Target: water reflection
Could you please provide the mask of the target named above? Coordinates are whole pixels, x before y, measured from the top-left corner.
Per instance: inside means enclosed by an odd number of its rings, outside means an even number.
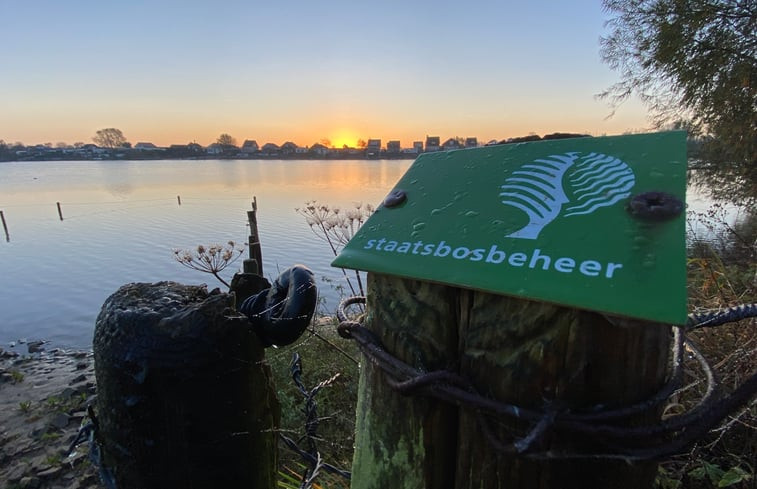
[[[0,345],[22,338],[42,338],[64,347],[87,347],[90,341],[96,315],[107,296],[125,283],[174,280],[190,284],[207,283],[211,288],[219,285],[214,278],[183,268],[173,261],[173,249],[233,240],[244,242],[248,234],[246,212],[256,195],[259,206],[258,216],[265,274],[273,279],[280,271],[297,262],[310,266],[319,278],[328,276],[339,286],[342,274],[330,267],[331,251],[317,239],[294,209],[312,199],[333,205],[347,206],[354,202],[378,203],[410,165],[411,161],[231,161],[65,162],[2,163],[0,185],[0,204],[9,226],[10,242],[0,245],[0,309],[4,315],[0,327]],[[326,284],[320,288],[330,308],[334,307],[339,295]],[[61,203],[64,221],[57,219],[56,201]]]
[[[242,181],[241,176],[241,165],[234,161],[230,161],[220,165],[220,175],[222,184],[229,189],[235,189],[239,187]]]
[[[133,175],[135,168],[132,162],[125,161],[121,164],[114,165],[110,162],[97,164],[97,169],[101,179],[100,181],[105,190],[113,196],[117,198],[124,198],[131,194],[134,190]]]

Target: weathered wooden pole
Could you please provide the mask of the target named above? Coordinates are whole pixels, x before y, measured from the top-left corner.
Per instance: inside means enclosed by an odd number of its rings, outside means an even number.
[[[244,260],[243,265],[243,272],[255,274],[263,276],[262,253],[257,223],[257,218],[256,214],[257,210],[257,204],[256,197],[253,197],[252,210],[247,212],[248,221],[250,230],[248,241],[249,253],[249,259]]]
[[[177,198],[178,206],[181,206],[181,199],[180,195],[177,195]]]
[[[57,209],[59,217],[59,218],[62,222],[64,220],[63,216],[60,202],[56,202]]]
[[[648,398],[665,381],[669,341],[668,330],[651,324],[620,328],[609,323],[601,315],[542,303],[384,275],[368,273],[367,327],[378,335],[388,352],[414,367],[428,371],[448,368],[472,382],[477,391],[491,398],[527,408],[540,409],[551,403],[564,409],[587,408],[597,405],[625,405]],[[482,431],[475,409],[461,409],[437,400],[400,394],[387,385],[381,369],[366,361],[361,369],[352,489],[377,489],[386,487],[435,489],[512,488],[650,488],[656,474],[656,463],[628,464],[619,460],[568,460],[532,461],[523,456],[498,452]],[[495,434],[507,441],[524,428],[513,421],[489,420]],[[587,440],[550,438],[549,443],[569,453],[571,446],[583,450]]]
[[[0,219],[2,222],[3,228],[5,235],[7,243],[8,242],[10,241],[8,229],[5,218],[4,213],[1,209],[0,211]]]
[[[352,487],[356,489],[410,488],[449,489],[454,479],[456,454],[454,449],[457,435],[457,409],[453,406],[431,399],[403,396],[392,390],[386,382],[382,371],[370,362],[364,360],[361,364],[357,411],[355,450],[352,471]],[[367,327],[378,334],[387,351],[414,367],[431,370],[448,368],[453,364],[458,346],[456,318],[455,289],[446,286],[368,273]]]
[[[659,389],[666,379],[669,348],[669,329],[655,324],[638,322],[635,326],[617,327],[599,314],[532,301],[458,289],[460,345],[460,374],[473,383],[477,391],[500,401],[535,410],[557,409],[563,411],[586,409],[596,406],[626,406],[647,399]],[[627,463],[619,459],[530,460],[523,456],[498,452],[484,437],[474,410],[462,409],[460,413],[455,489],[508,487],[515,488],[651,488],[656,475],[656,463]],[[581,453],[587,450],[600,454],[609,449],[601,443],[574,435],[549,436],[543,450],[553,449],[563,453]],[[489,423],[495,435],[509,442],[514,433],[523,433],[523,425],[517,422],[496,420]],[[629,426],[640,421],[650,422],[661,413],[653,411],[644,419],[625,419],[618,426]]]

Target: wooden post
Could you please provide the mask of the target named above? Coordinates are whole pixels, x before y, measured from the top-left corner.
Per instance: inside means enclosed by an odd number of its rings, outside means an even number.
[[[177,195],[177,198],[178,206],[181,206],[181,199],[180,195]]]
[[[0,219],[2,222],[3,227],[6,238],[6,242],[10,241],[8,229],[5,218],[4,213],[1,209],[0,212]]]
[[[459,289],[457,296],[460,300],[460,373],[474,384],[477,391],[498,400],[528,408],[543,408],[548,402],[565,409],[628,405],[646,399],[659,389],[666,378],[670,331],[657,325],[640,323],[636,326],[616,327],[599,314],[537,302]],[[652,487],[656,473],[656,463],[630,464],[620,460],[572,460],[532,461],[513,455],[504,455],[494,450],[483,437],[474,412],[463,409],[460,414],[459,439],[455,488],[574,488],[611,487],[619,489]],[[586,448],[586,440],[553,438],[548,441],[554,446]],[[491,423],[497,434],[507,439],[516,423]],[[601,453],[605,447],[595,446],[595,451]]]
[[[257,209],[257,204],[256,197],[253,197],[252,210],[247,212],[248,221],[250,229],[248,241],[249,253],[249,258],[243,262],[243,269],[244,273],[250,273],[262,276],[263,274],[262,259],[262,253],[258,230],[256,213]]]
[[[430,399],[399,395],[386,384],[381,369],[364,360],[361,365],[357,411],[355,451],[352,469],[352,489],[414,488],[435,489],[449,489],[454,478],[457,411],[453,406]],[[455,289],[445,286],[369,273],[367,302],[368,318],[366,326],[378,334],[386,349],[401,360],[416,367],[430,370],[449,368],[454,360],[457,344]]]
[[[379,336],[387,351],[405,362],[428,371],[448,368],[471,380],[478,392],[497,400],[536,409],[550,402],[569,408],[621,405],[642,400],[656,391],[665,380],[669,341],[668,329],[653,325],[617,328],[599,314],[520,299],[369,273],[367,327]],[[389,387],[377,367],[363,361],[360,380],[352,488],[456,488],[636,488],[651,487],[656,473],[656,464],[629,464],[616,460],[534,461],[496,451],[484,436],[473,410],[454,408],[440,401],[398,394]],[[493,432],[508,440],[514,423],[492,420]],[[550,438],[548,443],[585,448],[586,440]]]
[[[60,202],[56,202],[59,218],[62,222],[64,220],[61,208],[61,206]]]

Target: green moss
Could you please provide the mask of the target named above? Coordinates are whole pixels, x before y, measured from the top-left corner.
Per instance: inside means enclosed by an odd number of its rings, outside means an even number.
[[[365,372],[373,370],[373,366],[361,370],[357,410],[358,418],[356,445],[364,448],[355,452],[352,470],[352,489],[382,489],[390,486],[397,489],[408,488],[425,487],[423,466],[417,462],[425,459],[424,434],[422,425],[412,430],[398,429],[397,423],[392,422],[392,411],[380,410],[375,407],[371,408],[373,391],[366,386],[366,380],[371,374]],[[365,449],[372,446],[372,450]]]

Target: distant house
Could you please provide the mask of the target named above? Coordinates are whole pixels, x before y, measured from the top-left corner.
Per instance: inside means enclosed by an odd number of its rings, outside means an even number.
[[[172,144],[166,149],[166,153],[172,157],[177,157],[181,158],[188,157],[195,157],[205,152],[205,149],[200,145],[196,143],[190,143],[188,144]]]
[[[369,139],[365,148],[366,152],[366,158],[377,158],[380,156],[381,146],[381,139]]]
[[[423,152],[423,142],[421,141],[414,141],[413,144],[413,149],[415,154],[419,154]]]
[[[465,146],[466,148],[477,147],[478,145],[477,138],[475,137],[467,137],[465,141]]]
[[[355,158],[365,154],[365,150],[361,148],[347,147],[338,150],[339,154],[345,157]]]
[[[179,158],[191,156],[192,152],[189,149],[188,145],[184,144],[172,144],[166,149],[167,156],[171,157],[175,157]]]
[[[103,155],[109,151],[105,148],[101,148],[94,144],[85,144],[78,149],[76,152],[90,157],[94,155]]]
[[[206,148],[206,153],[209,155],[219,155],[223,153],[223,146],[217,143],[213,143]]]
[[[279,146],[274,143],[265,143],[261,149],[261,153],[266,156],[276,156],[280,154],[281,150]]]
[[[286,155],[288,155],[297,154],[298,146],[298,145],[290,141],[288,141],[283,144],[282,145],[280,149],[281,150],[281,154]]]
[[[134,145],[134,149],[137,150],[148,151],[152,151],[160,149],[157,146],[150,142],[139,142]]]
[[[456,139],[455,138],[451,138],[447,140],[442,144],[442,149],[446,151],[459,149],[462,147],[460,142]]]
[[[325,146],[319,143],[315,143],[317,144],[313,144],[310,148],[310,153],[314,154],[318,156],[324,156],[328,155],[329,151],[329,149]]]
[[[254,140],[245,140],[240,150],[242,153],[249,154],[253,154],[259,152],[260,150],[258,143]]]
[[[394,155],[399,154],[401,150],[400,141],[396,140],[392,140],[394,141],[388,141],[387,144],[386,150],[387,154]]]
[[[440,139],[439,137],[435,137],[427,136],[425,144],[425,152],[435,152],[441,150]]]

